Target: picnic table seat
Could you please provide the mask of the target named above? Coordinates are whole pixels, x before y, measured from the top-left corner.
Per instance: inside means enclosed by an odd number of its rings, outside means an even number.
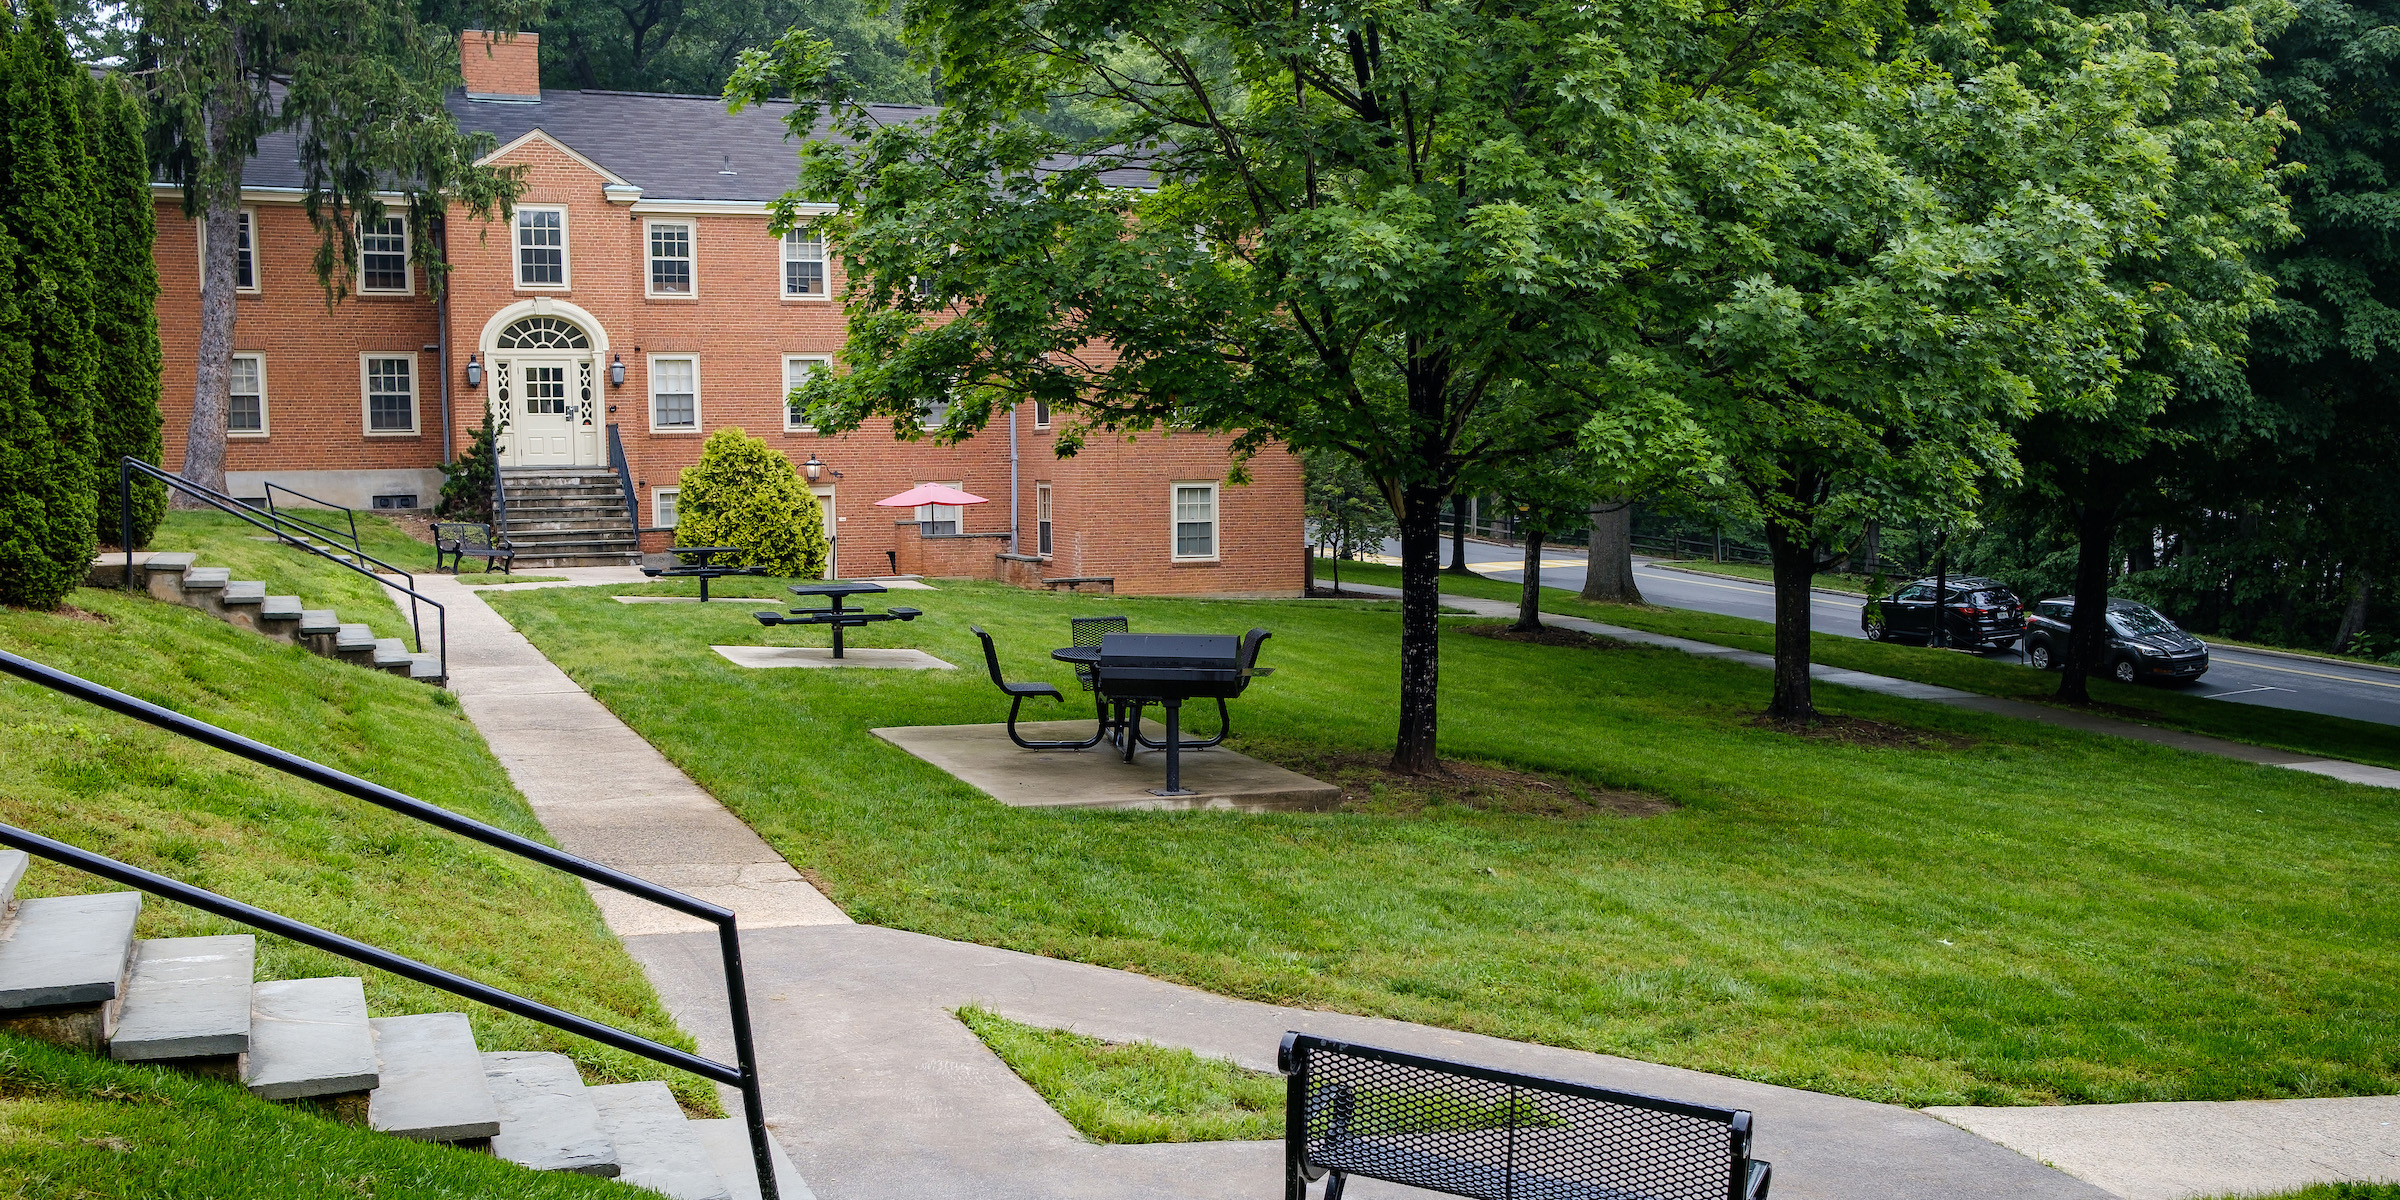
[[[993,682],[1011,701],[1006,727],[1008,735],[1015,744],[1025,749],[1084,749],[1098,744],[1105,728],[1090,739],[1081,741],[1029,741],[1015,729],[1023,701],[1027,699],[1045,697],[1064,702],[1063,694],[1053,685],[1046,683],[1009,682],[1003,677],[997,658],[996,646],[992,636],[978,625],[970,625],[970,629],[981,641],[989,673]]]

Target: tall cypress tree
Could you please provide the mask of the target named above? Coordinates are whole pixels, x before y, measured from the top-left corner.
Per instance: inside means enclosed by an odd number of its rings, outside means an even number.
[[[68,55],[51,0],[33,0],[11,36],[0,119],[0,217],[17,246],[4,261],[19,312],[14,326],[27,345],[30,391],[25,401],[0,408],[0,603],[52,608],[86,576],[96,544],[96,500],[91,469],[95,451],[89,396],[93,339],[89,160],[76,93],[80,72]]]
[[[92,395],[99,540],[113,545],[123,536],[119,460],[128,456],[157,465],[161,458],[160,351],[156,314],[158,283],[153,252],[155,222],[139,101],[115,78],[88,84],[85,117],[94,191],[88,210],[94,216],[94,327],[96,339]],[[133,485],[132,538],[134,546],[146,545],[166,509],[165,486],[147,478],[137,478]]]

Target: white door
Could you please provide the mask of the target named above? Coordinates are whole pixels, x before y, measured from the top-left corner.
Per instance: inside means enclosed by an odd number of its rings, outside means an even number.
[[[835,488],[831,485],[816,485],[809,488],[820,505],[824,532],[828,545],[828,555],[825,578],[839,578],[838,567],[838,532],[836,511]]]
[[[568,396],[573,364],[565,360],[518,360],[519,390],[522,400],[515,430],[519,464],[527,466],[571,466],[576,462]]]

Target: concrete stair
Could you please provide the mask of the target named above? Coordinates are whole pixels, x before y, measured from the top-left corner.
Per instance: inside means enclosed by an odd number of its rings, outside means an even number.
[[[516,547],[516,568],[610,565],[621,566],[639,562],[638,535],[625,505],[619,477],[609,469],[505,469],[506,522],[501,534]]]
[[[374,1129],[424,1141],[453,1142],[488,1140],[500,1132],[500,1115],[465,1013],[432,1013],[370,1020],[381,1066],[378,1086],[369,1097],[368,1124]]]
[[[242,1081],[252,1093],[270,1100],[371,1093],[379,1084],[379,1067],[361,980],[352,976],[263,982],[252,985],[250,1041]]]
[[[620,1180],[685,1200],[732,1200],[704,1148],[692,1137],[689,1124],[666,1085],[655,1081],[608,1085],[585,1089],[597,1111],[601,1131],[615,1147]]]
[[[137,892],[55,897],[11,902],[6,919],[0,922],[0,1028],[92,1052],[101,1050],[115,1027],[134,948],[132,932],[143,899]],[[11,864],[0,873],[8,877],[10,897],[24,870],[24,854],[6,849]]]
[[[299,596],[268,596],[263,582],[232,579],[228,568],[200,566],[190,552],[151,552],[137,561],[136,577],[153,598],[198,609],[236,625],[329,657],[438,686],[444,682],[438,653],[411,653],[401,639],[377,639],[367,624],[341,621],[333,609],[307,609]],[[118,587],[124,580],[124,557],[104,555],[94,561],[87,583],[96,587]]]
[[[248,935],[143,940],[137,946],[118,1025],[109,1042],[109,1055],[120,1060],[143,1061],[214,1058],[247,1054],[252,1021],[252,988],[255,960],[255,939]]]
[[[562,1055],[544,1052],[493,1052],[482,1055],[484,1070],[499,1111],[499,1131],[492,1139],[491,1152],[497,1156],[535,1169],[614,1177],[621,1172],[613,1144],[602,1130],[598,1109],[570,1060]]]

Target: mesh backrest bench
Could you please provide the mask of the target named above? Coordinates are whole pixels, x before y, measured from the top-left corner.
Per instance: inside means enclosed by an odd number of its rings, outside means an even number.
[[[1481,1200],[1766,1200],[1771,1179],[1770,1164],[1751,1159],[1752,1114],[1481,1067],[1293,1032],[1282,1041],[1278,1065],[1287,1078],[1286,1199],[1303,1200],[1308,1183],[1331,1174],[1323,1200],[1340,1200],[1346,1177],[1356,1175]]]

